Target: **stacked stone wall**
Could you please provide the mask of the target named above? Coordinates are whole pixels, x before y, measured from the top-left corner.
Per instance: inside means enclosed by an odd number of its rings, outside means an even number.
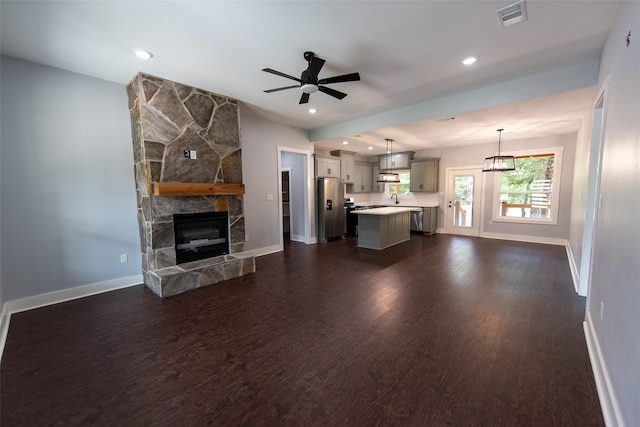
[[[209,279],[199,276],[193,281],[194,271],[190,267],[182,280],[178,277],[185,266],[176,266],[175,245],[173,230],[173,215],[217,211],[228,211],[230,220],[230,249],[229,262],[234,264],[233,271],[237,270],[238,260],[254,265],[253,257],[240,256],[244,249],[243,195],[197,196],[155,196],[152,191],[152,182],[210,183],[242,183],[241,145],[237,102],[229,98],[168,80],[140,73],[127,86],[131,119],[135,181],[136,185],[143,274],[147,285],[160,296],[173,295],[178,288],[185,290],[206,285]],[[171,276],[166,282],[179,282],[170,290],[164,291],[160,278]],[[224,268],[224,258],[210,260],[214,270]],[[185,157],[184,152],[196,151],[196,159]],[[207,267],[202,262],[194,265],[198,271]],[[240,268],[242,275],[251,270],[250,266]],[[225,274],[206,275],[227,278]]]

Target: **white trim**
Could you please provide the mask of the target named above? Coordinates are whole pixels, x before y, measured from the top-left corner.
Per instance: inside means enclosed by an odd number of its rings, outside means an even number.
[[[284,250],[282,216],[282,196],[281,192],[282,184],[281,180],[282,160],[282,153],[287,152],[304,155],[306,160],[303,173],[305,174],[303,178],[307,183],[303,197],[304,208],[303,211],[303,220],[305,236],[302,241],[308,244],[314,243],[312,230],[314,225],[312,221],[313,206],[315,201],[314,196],[314,181],[313,177],[314,173],[313,153],[309,150],[304,150],[283,146],[276,146],[277,158],[278,212],[278,235],[279,240],[278,251]]]
[[[584,210],[584,217],[582,241],[582,254],[580,272],[582,279],[579,290],[579,294],[588,296],[590,292],[590,283],[592,276],[592,268],[595,244],[597,233],[598,212],[599,210],[597,201],[600,195],[603,154],[604,148],[609,94],[610,76],[608,74],[593,104],[591,120],[591,136],[589,144],[589,154]],[[589,306],[589,298],[586,305]]]
[[[111,291],[141,284],[143,283],[143,276],[139,274],[76,287],[61,290],[8,301],[4,305],[0,322],[0,359],[1,359],[9,328],[10,318],[12,314],[80,298]]]
[[[567,255],[569,263],[570,271],[572,276],[572,280],[574,285],[575,292],[579,294],[579,283],[580,285],[579,270],[575,262],[575,257],[573,253],[570,245],[567,240],[566,247]]]
[[[303,243],[307,243],[305,241],[305,236],[291,234],[290,236],[290,240]]]
[[[625,427],[625,423],[622,417],[619,404],[616,398],[611,382],[607,367],[602,353],[599,341],[590,312],[587,310],[586,315],[586,319],[583,325],[588,351],[597,389],[604,420],[607,427]]]
[[[464,235],[472,237],[480,237],[483,231],[483,221],[482,214],[484,211],[485,178],[481,166],[471,166],[467,167],[447,167],[445,170],[445,187],[444,198],[446,207],[443,211],[444,230],[447,234]],[[465,230],[465,227],[457,227],[452,224],[452,208],[447,201],[455,198],[452,179],[456,173],[462,171],[474,171],[466,175],[472,175],[479,178],[474,184],[473,205],[473,221],[477,223],[477,227],[473,226]]]
[[[565,147],[561,146],[534,149],[518,150],[501,153],[505,155],[522,156],[534,155],[544,153],[554,153],[554,166],[551,198],[552,202],[551,209],[551,218],[547,219],[504,217],[499,215],[500,205],[501,173],[494,173],[494,189],[492,199],[492,221],[499,222],[506,222],[526,224],[557,225],[558,220],[560,193],[560,189],[562,177],[563,152]]]
[[[243,252],[244,253],[246,253],[251,254],[257,257],[283,251],[283,248],[278,245],[274,245],[272,246],[254,249]]]
[[[72,300],[106,292],[137,285],[143,283],[143,276],[139,274],[81,286],[61,290],[32,296],[14,300],[7,302],[9,313],[11,314]]]
[[[503,240],[518,241],[530,243],[536,243],[558,245],[565,246],[569,243],[566,239],[545,237],[537,236],[496,233],[483,232],[480,236],[482,238],[486,238]]]
[[[10,320],[10,314],[8,311],[8,307],[7,303],[3,304],[2,311],[0,319],[0,360],[1,360],[8,333]]]

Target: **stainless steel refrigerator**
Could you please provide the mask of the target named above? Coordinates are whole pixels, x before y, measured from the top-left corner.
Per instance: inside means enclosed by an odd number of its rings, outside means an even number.
[[[344,190],[344,181],[338,178],[316,178],[316,185],[317,215],[317,233],[319,242],[326,242],[334,239],[343,238],[345,230],[345,213]]]

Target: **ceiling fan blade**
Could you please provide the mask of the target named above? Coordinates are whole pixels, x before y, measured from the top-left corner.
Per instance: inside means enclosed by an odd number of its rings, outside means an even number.
[[[263,92],[269,93],[294,88],[298,88],[301,86],[299,85],[293,85],[291,86],[283,87],[266,90]]]
[[[317,78],[317,77],[325,62],[326,61],[322,59],[314,56],[311,59],[308,69],[308,70],[310,74],[313,78]]]
[[[359,81],[360,79],[359,73],[349,73],[351,74],[346,74],[342,75],[318,80],[318,84],[323,84],[338,83],[355,81]]]
[[[300,82],[302,81],[299,78],[291,76],[287,74],[269,68],[265,68],[261,71],[264,71],[273,74],[283,77]]]
[[[308,93],[303,93],[300,99],[299,104],[304,104],[308,103],[310,94]]]
[[[341,100],[342,99],[347,96],[347,94],[327,87],[321,86],[317,88],[322,92]]]

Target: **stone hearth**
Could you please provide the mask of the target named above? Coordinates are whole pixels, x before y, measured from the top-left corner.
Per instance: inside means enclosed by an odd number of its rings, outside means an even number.
[[[241,146],[237,103],[232,99],[164,79],[140,73],[127,86],[131,118],[139,224],[144,282],[157,295],[164,297],[255,272],[255,257],[244,253],[244,219],[242,194],[156,196],[153,191],[153,183],[209,183],[242,184]],[[176,257],[173,218],[174,214],[202,213],[227,211],[229,215],[230,254],[183,264],[176,266]],[[196,152],[196,159],[186,157],[185,152]]]

